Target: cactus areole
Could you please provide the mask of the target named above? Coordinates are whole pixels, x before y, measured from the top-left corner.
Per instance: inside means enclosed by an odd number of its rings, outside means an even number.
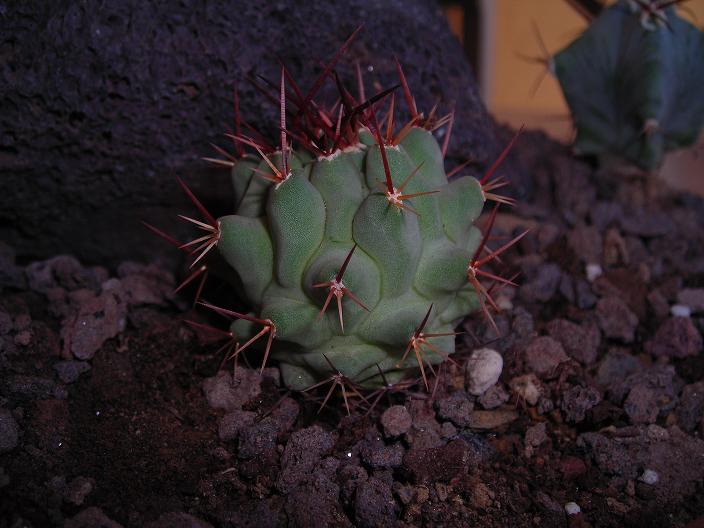
[[[237,155],[233,156],[218,148],[223,158],[209,160],[230,168],[235,199],[234,214],[215,219],[182,184],[202,215],[202,221],[182,216],[202,230],[202,235],[179,247],[190,254],[195,272],[186,282],[211,270],[229,281],[250,308],[245,314],[204,302],[200,303],[230,318],[231,357],[257,347],[265,359],[277,361],[285,384],[293,390],[305,390],[327,379],[351,381],[357,387],[376,388],[420,372],[427,387],[427,373],[455,352],[455,326],[467,315],[482,307],[487,316],[492,305],[491,290],[511,281],[487,271],[485,266],[516,240],[492,250],[487,247],[488,236],[474,225],[487,199],[510,204],[512,200],[489,192],[507,183],[492,176],[510,146],[480,180],[468,175],[448,181],[443,159],[453,115],[438,117],[418,113],[399,64],[400,85],[366,100],[360,73],[355,97],[337,81],[341,101],[329,111],[313,99],[325,79],[336,78],[333,67],[349,41],[327,66],[309,92],[304,95],[283,69],[279,86],[261,88],[281,106],[280,134],[274,148],[252,127],[244,128],[236,110],[235,129],[231,135]],[[402,88],[411,120],[399,127],[394,124],[395,88]],[[446,131],[444,146],[439,145],[432,132],[444,126]]]

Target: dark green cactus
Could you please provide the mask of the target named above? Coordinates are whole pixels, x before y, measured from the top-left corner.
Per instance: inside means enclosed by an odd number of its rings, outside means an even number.
[[[427,372],[455,351],[455,326],[466,316],[480,307],[488,315],[493,303],[490,289],[511,282],[482,268],[517,240],[492,251],[486,245],[496,212],[494,207],[485,236],[474,225],[487,199],[510,204],[512,200],[490,192],[507,184],[504,179],[490,179],[514,141],[480,180],[465,175],[450,182],[444,170],[444,153],[450,132],[441,148],[431,131],[451,123],[452,114],[440,119],[418,113],[399,65],[399,72],[411,120],[396,132],[394,125],[394,89],[387,90],[366,101],[361,87],[358,101],[338,83],[342,103],[337,113],[311,102],[323,79],[330,76],[336,57],[305,97],[294,84],[294,93],[286,95],[284,69],[280,82],[281,140],[278,149],[242,133],[238,117],[233,135],[239,156],[210,161],[231,167],[236,213],[215,220],[184,185],[185,189],[202,214],[203,221],[183,217],[202,229],[205,235],[179,247],[189,252],[199,266],[187,282],[209,269],[225,277],[249,304],[251,312],[241,313],[204,303],[208,308],[234,318],[230,329],[232,357],[255,346],[265,353],[262,368],[269,358],[277,360],[286,386],[300,391],[327,380],[369,388],[396,382],[418,367],[427,387]],[[377,123],[377,107],[389,101],[383,127]],[[287,142],[293,136],[301,147],[293,151]],[[486,287],[479,279],[492,281],[494,286]],[[245,153],[244,146],[254,149],[256,154]]]
[[[667,151],[691,145],[697,140],[704,123],[704,33],[677,15],[670,0],[620,0],[600,14],[580,37],[554,56],[554,69],[572,113],[577,133],[574,147],[579,153],[625,159],[647,170],[658,167]]]

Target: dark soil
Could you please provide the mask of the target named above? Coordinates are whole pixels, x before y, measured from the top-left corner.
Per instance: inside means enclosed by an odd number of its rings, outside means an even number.
[[[466,322],[458,343],[457,366],[446,362],[428,394],[417,385],[389,390],[373,408],[355,400],[349,417],[338,394],[318,416],[322,395],[289,394],[279,384],[277,369],[268,368],[263,376],[241,364],[233,378],[231,366],[222,371],[214,337],[181,322],[204,317],[190,310],[187,298],[172,295],[174,276],[159,267],[125,263],[113,277],[103,268],[87,268],[68,256],[19,267],[7,245],[0,248],[0,527],[413,526],[703,526],[704,520],[704,364],[701,335],[704,325],[704,205],[700,198],[668,192],[655,183],[590,168],[538,134],[526,134],[517,153],[536,179],[536,198],[499,217],[498,226],[507,236],[531,226],[532,231],[504,261],[504,272],[521,271],[520,288],[500,290],[499,338],[478,315]],[[499,381],[478,396],[474,377],[471,386],[461,365],[480,344],[500,352],[505,363]]]

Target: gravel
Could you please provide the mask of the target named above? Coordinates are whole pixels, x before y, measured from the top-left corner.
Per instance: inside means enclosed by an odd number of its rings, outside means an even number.
[[[704,380],[685,386],[680,395],[680,400],[675,412],[678,425],[683,429],[690,432],[694,431],[698,426],[703,425],[704,417]],[[701,430],[704,431],[704,426]]]
[[[19,427],[13,415],[9,409],[0,409],[0,453],[11,451],[17,446],[19,435]]]
[[[503,367],[503,357],[496,351],[489,348],[481,348],[473,351],[468,360],[465,367],[467,389],[470,394],[477,396],[481,395],[497,382],[501,374]]]
[[[626,479],[637,480],[646,468],[658,474],[658,485],[652,489],[658,501],[666,501],[684,497],[694,493],[698,485],[704,478],[704,440],[686,435],[676,427],[668,428],[668,437],[654,442],[648,435],[649,427],[639,426],[614,430],[611,435],[593,432],[581,434],[578,438],[577,445],[583,448],[601,470],[608,474]]]
[[[573,516],[581,513],[581,509],[579,505],[577,503],[573,502],[569,502],[565,504],[564,509],[568,516]]]
[[[536,447],[540,446],[544,442],[548,441],[549,439],[547,435],[545,422],[540,422],[526,429],[524,440],[525,450],[526,456],[531,457]]]
[[[69,345],[71,353],[79,360],[90,360],[107,340],[113,338],[123,331],[126,325],[127,303],[124,291],[119,279],[110,279],[103,283],[101,292],[98,296],[86,290],[86,295],[76,302],[76,315],[64,327],[63,335],[65,343]]]
[[[238,436],[241,430],[253,424],[258,414],[250,411],[234,410],[221,417],[218,426],[218,436],[223,441],[228,441],[235,440]]]
[[[292,433],[285,448],[281,461],[281,472],[276,483],[277,490],[285,493],[291,490],[311,472],[325,454],[331,450],[334,444],[334,437],[319,426],[315,425]]]
[[[533,340],[525,351],[525,360],[527,369],[533,372],[542,378],[548,378],[553,375],[559,364],[569,359],[560,343],[556,340],[548,336],[540,336]]]
[[[381,424],[383,428],[385,436],[392,438],[395,437],[400,436],[408,432],[412,424],[412,418],[405,406],[399,405],[395,405],[388,408],[381,416]]]
[[[470,428],[478,430],[487,430],[496,429],[510,423],[518,418],[518,414],[514,409],[508,408],[501,408],[503,409],[487,410],[476,410],[470,415],[469,426]]]
[[[641,361],[636,357],[624,350],[612,349],[607,354],[601,361],[598,368],[596,376],[596,381],[599,386],[608,389],[621,384],[625,378],[634,373],[641,371],[644,367]]]
[[[659,476],[657,472],[650,469],[645,469],[641,476],[639,477],[639,481],[649,485],[656,485],[659,480]]]
[[[374,436],[361,442],[360,451],[361,458],[365,465],[373,470],[399,467],[402,463],[403,456],[405,452],[403,445],[398,442],[388,445],[384,444],[381,438],[377,436]]]
[[[608,297],[598,300],[596,307],[596,313],[599,325],[605,336],[608,338],[619,340],[626,343],[630,343],[634,340],[635,334],[635,330],[638,324],[638,319],[625,302],[617,297]]]
[[[229,411],[240,409],[245,403],[258,396],[261,392],[261,378],[257,371],[245,368],[239,367],[233,375],[225,371],[220,371],[213,377],[206,379],[203,383],[203,389],[209,405],[215,409],[222,409]]]
[[[95,480],[91,478],[80,476],[75,478],[67,484],[63,492],[64,500],[77,506],[83,505],[87,496],[92,492],[95,486]]]
[[[66,360],[64,361],[60,361],[54,364],[53,367],[62,383],[70,384],[75,382],[79,379],[80,375],[90,370],[90,365],[87,361]]]
[[[621,402],[624,395],[628,394],[623,404],[624,410],[633,423],[652,423],[656,421],[658,416],[672,410],[677,402],[677,395],[684,384],[676,375],[674,367],[663,365],[655,365],[646,370],[631,375],[624,379],[622,383],[612,388],[610,397],[616,402]]]
[[[513,378],[509,381],[509,386],[513,392],[517,394],[521,400],[532,406],[537,404],[541,396],[541,384],[537,377],[532,373],[531,373]]]
[[[293,398],[286,396],[280,400],[271,412],[271,417],[278,425],[281,432],[287,432],[293,427],[299,415],[300,409],[300,405]],[[266,374],[266,368],[264,373]]]
[[[673,317],[666,320],[657,330],[654,337],[648,344],[648,348],[650,353],[656,356],[663,356],[675,358],[681,358],[697,355],[702,349],[702,337],[690,318],[688,317]]]
[[[689,318],[691,315],[691,310],[688,306],[679,304],[675,304],[670,307],[670,312],[672,316],[676,317]]]
[[[356,525],[362,528],[374,528],[382,526],[393,526],[396,522],[396,516],[399,509],[393,497],[391,485],[389,483],[377,478],[373,477],[359,484],[356,494],[354,513],[355,517]]]
[[[565,418],[568,422],[575,423],[581,422],[585,419],[587,411],[591,409],[601,401],[602,397],[600,391],[593,387],[574,386],[562,394],[560,407],[564,413]]]
[[[584,365],[590,365],[596,360],[601,337],[599,330],[596,326],[591,324],[579,325],[564,319],[553,319],[547,326],[547,330],[549,335],[560,343],[567,354]]]
[[[704,288],[687,288],[677,292],[677,302],[682,305],[689,307],[692,313],[700,313],[704,312]]]
[[[239,431],[239,440],[238,457],[242,459],[250,459],[275,450],[277,437],[280,430],[278,423],[269,416],[261,421]]]
[[[436,403],[437,412],[440,417],[446,420],[450,420],[456,425],[460,427],[467,427],[471,421],[471,415],[474,408],[474,403],[464,391],[457,391],[445,398],[439,399]]]
[[[522,284],[519,290],[521,299],[528,303],[546,303],[553,297],[557,290],[561,279],[561,270],[556,264],[550,263],[544,263],[538,270],[536,276]]]
[[[603,241],[601,234],[595,226],[590,226],[581,224],[568,232],[567,239],[568,245],[581,260],[586,264],[597,264],[601,261]]]
[[[503,385],[499,383],[490,388],[479,397],[477,401],[484,409],[489,410],[493,409],[502,405],[509,400],[509,395]]]

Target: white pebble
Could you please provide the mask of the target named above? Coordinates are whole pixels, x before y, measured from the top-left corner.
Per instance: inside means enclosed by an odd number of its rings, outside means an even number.
[[[603,274],[602,267],[598,264],[592,264],[586,264],[586,272],[587,278],[589,282],[593,282],[597,278]]]
[[[478,396],[482,394],[497,382],[501,374],[503,366],[503,357],[496,351],[489,348],[481,348],[473,351],[466,364],[466,377],[469,393]]]
[[[565,510],[568,515],[576,515],[580,513],[581,513],[581,509],[579,505],[574,502],[568,502],[564,507]]]
[[[501,311],[511,311],[513,308],[513,304],[510,298],[502,295],[498,297],[496,301],[497,305]]]
[[[691,317],[691,309],[687,305],[676,304],[671,306],[670,313],[671,311],[672,316],[679,317]]]
[[[640,481],[646,484],[650,485],[654,485],[658,482],[659,478],[659,474],[655,471],[647,468],[639,478]]]

